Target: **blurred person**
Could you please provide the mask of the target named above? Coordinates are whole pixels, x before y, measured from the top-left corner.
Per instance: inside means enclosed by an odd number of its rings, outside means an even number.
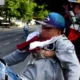
[[[25,33],[26,34],[22,37],[26,37],[26,39],[29,33],[29,25],[28,27],[27,22],[23,29]]]
[[[17,46],[18,50],[17,50],[11,54],[10,54],[7,56],[3,57],[3,59],[8,63],[6,64],[12,65],[16,63],[20,62],[27,57],[30,53],[29,51],[29,53],[24,50],[31,51],[32,51],[32,55],[34,56],[34,59],[27,65],[26,70],[24,70],[22,74],[20,76],[21,80],[64,80],[61,68],[60,63],[64,65],[65,63],[65,66],[64,66],[66,70],[67,80],[79,80],[80,70],[79,72],[80,68],[79,63],[77,57],[75,53],[75,50],[73,45],[67,38],[63,33],[63,29],[65,28],[65,21],[63,17],[59,14],[54,12],[50,13],[49,13],[48,17],[43,21],[42,22],[40,21],[36,21],[41,24],[42,24],[42,28],[40,33],[33,33],[36,35],[34,36],[32,32],[29,37],[29,34],[27,38],[28,40],[29,41],[20,44],[18,45]],[[57,55],[56,56],[56,57],[53,56]]]
[[[80,44],[79,46],[80,42],[80,1],[78,0],[67,0],[67,2],[65,6],[64,6],[66,13],[64,16],[64,17],[66,21],[66,26],[67,26],[65,30],[65,33],[69,40],[74,44],[77,56],[80,61]]]

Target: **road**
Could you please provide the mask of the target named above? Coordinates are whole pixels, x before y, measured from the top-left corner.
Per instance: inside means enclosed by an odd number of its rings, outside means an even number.
[[[12,30],[8,31],[1,31],[0,34],[0,53],[1,53],[0,57],[4,56],[4,55],[9,53],[15,50],[16,49],[16,45],[24,41],[22,38],[22,35],[25,33],[20,29],[16,30]]]
[[[22,39],[23,34],[24,36],[24,31],[21,29],[15,29],[11,30],[0,30],[0,57],[2,57],[8,54],[9,54],[17,49],[16,46],[18,44],[25,41],[25,39]],[[14,72],[18,74],[22,72],[22,71],[26,65],[31,56],[27,56],[29,57],[24,61],[18,64],[11,66],[11,68]],[[35,27],[32,27],[30,30],[30,32],[34,31],[35,29]]]

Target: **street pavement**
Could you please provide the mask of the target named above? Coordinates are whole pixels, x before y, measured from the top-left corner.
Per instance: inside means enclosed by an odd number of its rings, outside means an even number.
[[[19,29],[23,29],[24,28],[14,27],[8,28],[4,28],[0,27],[0,31],[7,31]],[[29,31],[34,31],[38,29],[36,28],[41,26],[40,25],[31,25],[33,26],[29,26]]]
[[[29,55],[24,61],[18,64],[11,66],[11,68],[15,73],[20,74],[25,68],[28,61],[30,60],[31,56]],[[13,29],[16,33],[17,30],[23,30],[20,28],[0,28],[0,32],[4,32],[13,31]],[[35,26],[30,26],[29,29],[30,32],[35,31],[38,25],[33,25]],[[7,48],[6,47],[6,49],[7,49]]]

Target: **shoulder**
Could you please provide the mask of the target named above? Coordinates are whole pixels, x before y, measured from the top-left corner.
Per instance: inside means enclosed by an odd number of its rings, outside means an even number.
[[[57,46],[60,48],[66,49],[67,48],[72,48],[73,47],[74,49],[74,46],[70,40],[68,40],[68,38],[64,35],[63,35],[58,39],[57,44]]]
[[[26,41],[27,41],[34,37],[34,36],[39,35],[39,32],[37,31],[33,31],[35,32],[30,33],[27,38]]]

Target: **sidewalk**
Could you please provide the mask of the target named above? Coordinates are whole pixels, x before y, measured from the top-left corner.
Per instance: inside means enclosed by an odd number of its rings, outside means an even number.
[[[19,29],[24,29],[22,28],[14,27],[8,28],[4,28],[0,27],[0,31],[9,31]],[[29,26],[29,31],[33,31],[37,30],[38,27],[40,27],[40,25],[31,25],[33,26]]]
[[[20,28],[15,27],[7,28],[1,28],[0,26],[0,31],[9,31],[17,29],[22,29]]]

